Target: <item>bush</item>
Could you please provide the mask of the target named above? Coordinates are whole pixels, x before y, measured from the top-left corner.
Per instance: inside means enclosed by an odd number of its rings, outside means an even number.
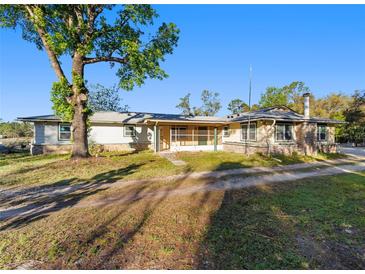
[[[104,150],[104,149],[103,145],[97,144],[91,144],[89,147],[89,151],[92,156],[98,157]]]
[[[15,138],[28,137],[32,137],[33,135],[33,127],[31,123],[23,122],[0,122],[0,134],[1,138]]]

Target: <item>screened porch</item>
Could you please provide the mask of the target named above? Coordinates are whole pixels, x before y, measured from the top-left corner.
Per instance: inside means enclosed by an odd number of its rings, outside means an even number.
[[[159,150],[162,151],[166,150],[177,151],[192,151],[209,150],[213,151],[222,149],[222,126],[195,125],[165,125],[160,127],[160,138]]]

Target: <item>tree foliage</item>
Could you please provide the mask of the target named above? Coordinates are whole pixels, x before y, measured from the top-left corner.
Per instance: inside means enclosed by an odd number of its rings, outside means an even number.
[[[208,90],[203,90],[201,95],[201,99],[203,104],[200,108],[195,111],[199,111],[199,115],[206,116],[213,116],[217,114],[221,108],[221,104],[219,98],[219,93],[215,92],[212,92]]]
[[[345,120],[344,112],[348,109],[350,105],[352,100],[350,96],[345,95],[339,92],[334,92],[322,98],[316,99],[314,101],[314,106],[312,112],[314,117],[315,116],[326,118],[335,119],[343,121]]]
[[[73,106],[72,105],[69,100],[69,99],[72,95],[72,90],[65,79],[62,79],[61,81],[53,83],[51,93],[51,100],[53,104],[52,108],[57,116],[61,118],[64,121],[71,122],[73,118],[74,110]]]
[[[89,89],[90,91],[90,96],[89,105],[90,109],[94,112],[101,111],[114,111],[119,112],[128,111],[128,105],[122,105],[120,96],[119,87],[115,86],[107,88],[100,84],[90,85]]]
[[[164,79],[168,74],[160,67],[166,55],[172,53],[177,44],[179,31],[174,23],[163,23],[152,32],[147,29],[153,25],[158,15],[151,5],[102,5],[98,4],[56,5],[25,4],[27,5],[0,5],[0,26],[10,28],[21,28],[22,38],[35,44],[38,49],[46,51],[52,67],[59,81],[53,85],[51,96],[55,113],[65,120],[72,121],[74,144],[72,154],[75,158],[88,156],[87,139],[87,121],[91,112],[88,106],[88,91],[85,85],[85,79],[84,72],[85,66],[101,62],[108,62],[112,68],[117,64],[116,73],[119,79],[119,86],[124,89],[131,90],[136,86],[141,86],[147,78],[158,79]],[[67,78],[60,60],[60,56],[68,56],[72,59],[71,79]]]
[[[221,104],[219,98],[219,93],[215,92],[212,92],[208,90],[203,90],[201,94],[201,98],[202,104],[200,107],[192,107],[190,103],[190,93],[181,98],[179,103],[176,107],[182,111],[180,112],[184,115],[207,116],[213,116],[217,114],[221,108]]]
[[[117,73],[120,79],[121,88],[131,90],[135,85],[141,86],[148,77],[162,79],[168,75],[160,66],[160,62],[165,60],[165,54],[171,54],[177,43],[179,31],[174,23],[163,23],[158,28],[155,34],[146,33],[145,27],[153,25],[154,19],[159,16],[150,5],[82,5],[0,5],[0,26],[14,28],[18,25],[22,30],[22,38],[34,43],[38,49],[49,49],[56,58],[65,55],[73,56],[76,52],[82,56],[84,65],[100,62],[108,62],[112,65],[120,64]],[[105,12],[115,11],[116,17],[112,23],[106,18]],[[66,78],[63,73],[61,78]]]
[[[236,114],[244,112],[249,111],[249,106],[245,102],[240,99],[237,98],[230,101],[227,108],[232,114]]]
[[[260,107],[265,108],[263,107],[277,106],[284,105],[289,107],[298,112],[303,113],[303,99],[302,95],[310,91],[308,87],[302,82],[298,81],[294,81],[288,85],[279,88],[277,87],[268,87],[265,92],[261,96],[259,103]],[[312,96],[311,101],[314,100]]]
[[[345,119],[348,123],[344,130],[344,135],[347,139],[347,140],[352,142],[356,145],[360,143],[365,143],[365,90],[360,91],[356,90],[352,97],[352,101],[348,109],[344,113]]]
[[[0,135],[4,138],[11,138],[28,137],[32,137],[33,135],[33,127],[31,123],[23,122],[4,122],[0,121]]]
[[[188,116],[189,115],[193,115],[192,109],[190,103],[190,98],[191,94],[189,92],[188,94],[181,98],[180,97],[180,101],[178,105],[176,105],[176,109],[177,108],[181,110],[181,114]]]

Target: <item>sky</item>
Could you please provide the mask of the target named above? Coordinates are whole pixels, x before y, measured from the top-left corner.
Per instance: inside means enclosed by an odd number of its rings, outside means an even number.
[[[250,63],[253,68],[252,93],[252,102],[257,103],[261,94],[269,86],[282,86],[295,81],[303,81],[316,97],[322,97],[332,92],[341,92],[350,95],[357,89],[365,89],[365,5],[153,5],[160,16],[155,23],[174,22],[180,30],[180,39],[177,47],[172,55],[168,55],[162,67],[170,76],[163,80],[147,80],[143,86],[130,91],[121,90],[122,103],[129,105],[131,111],[167,113],[180,113],[176,107],[180,98],[190,92],[192,106],[200,106],[200,93],[205,89],[219,93],[222,107],[218,115],[228,115],[227,105],[231,99],[239,98],[248,102],[249,72]],[[50,93],[52,83],[57,80],[44,51],[40,51],[32,44],[22,39],[20,30],[0,29],[0,118],[8,122],[18,117],[53,114]],[[106,63],[86,66],[85,76],[89,83],[98,83],[108,87],[118,83],[115,71]],[[62,64],[69,69],[71,61],[66,57],[62,57]]]

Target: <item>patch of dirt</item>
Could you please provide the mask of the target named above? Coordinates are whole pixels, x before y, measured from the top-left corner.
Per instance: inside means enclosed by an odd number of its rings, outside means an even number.
[[[353,246],[349,246],[335,241],[324,241],[320,242],[316,240],[309,236],[298,235],[296,238],[298,246],[303,256],[308,259],[311,269],[315,268],[324,269],[365,269],[365,245],[361,248]]]
[[[9,269],[18,270],[33,270],[40,269],[41,265],[43,265],[43,262],[35,260],[29,260],[19,264],[11,264],[7,266]]]

